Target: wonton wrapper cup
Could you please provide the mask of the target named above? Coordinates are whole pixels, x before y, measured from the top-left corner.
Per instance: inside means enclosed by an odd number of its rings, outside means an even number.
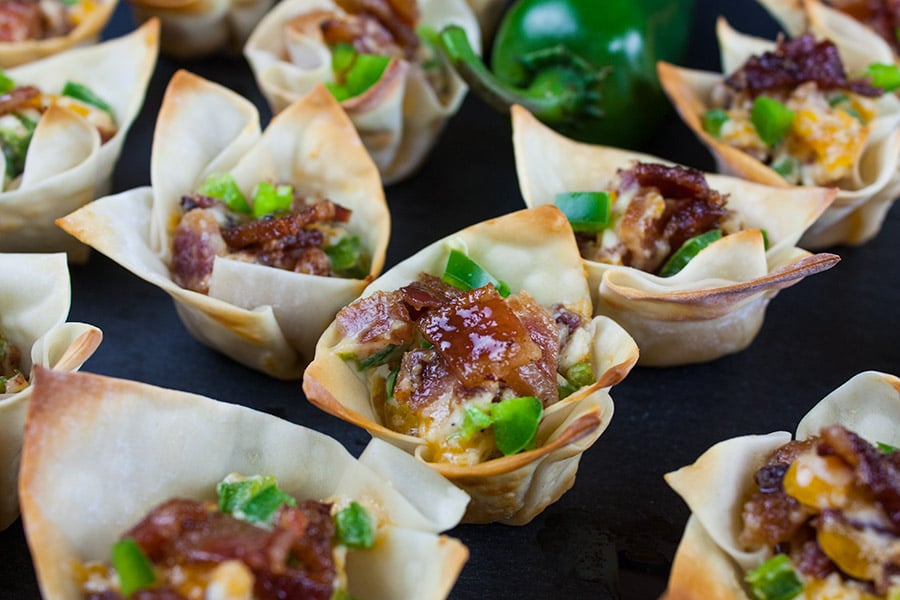
[[[96,128],[74,112],[51,106],[41,118],[28,149],[24,172],[18,189],[0,191],[0,252],[47,252],[66,251],[71,262],[85,262],[90,249],[64,233],[54,223],[55,219],[66,215],[109,191],[113,172],[129,129],[142,107],[146,90],[156,62],[159,25],[155,20],[128,35],[93,46],[74,49],[6,72],[19,85],[35,85],[46,93],[59,93],[68,79],[84,84],[113,106],[118,129],[112,138],[102,145]],[[0,157],[0,163],[5,169],[5,161]]]
[[[418,65],[395,59],[390,63],[379,81],[361,95],[343,101],[341,105],[353,121],[366,147],[379,169],[386,185],[409,176],[423,161],[440,134],[448,118],[457,111],[468,89],[452,69],[448,70],[448,91],[444,97],[439,97]],[[274,112],[279,112],[291,103],[308,93],[318,84],[332,81],[331,52],[320,36],[294,29],[287,33],[285,25],[294,17],[319,10],[342,12],[333,0],[284,0],[263,18],[247,42],[244,52],[254,72],[258,84]],[[419,0],[420,23],[437,31],[452,23],[463,27],[476,50],[480,49],[480,31],[475,16],[463,0]]]
[[[74,47],[95,42],[110,19],[118,4],[118,0],[96,0],[94,7],[83,20],[65,35],[37,40],[31,40],[20,42],[0,42],[0,68],[7,69],[63,52]]]
[[[742,584],[745,572],[760,565],[769,555],[767,549],[743,550],[738,543],[743,503],[753,492],[754,474],[771,452],[791,440],[791,434],[782,431],[764,435],[749,435],[720,442],[699,457],[695,463],[665,476],[666,481],[685,500],[692,512],[675,557],[665,598],[672,600],[749,600],[750,596]],[[869,371],[858,374],[820,401],[799,423],[796,438],[803,439],[817,434],[822,427],[839,423],[872,443],[880,442],[900,446],[900,379],[892,375]]]
[[[887,211],[900,191],[900,174],[897,169],[900,156],[900,100],[894,94],[886,94],[875,101],[879,116],[869,124],[870,134],[851,180],[840,188],[833,203],[807,231],[800,242],[803,247],[818,249],[840,244],[858,245],[867,242],[879,232]],[[721,172],[772,186],[793,187],[772,169],[743,151],[725,143],[706,132],[702,124],[703,113],[711,106],[710,96],[715,86],[725,78],[720,74],[680,68],[661,61],[657,66],[661,84],[683,120],[711,151]],[[847,34],[840,35],[832,29],[815,31],[817,38],[828,37],[836,44],[849,77],[859,76],[871,62],[893,63],[893,53],[884,41],[872,33],[855,35],[850,46]],[[775,48],[774,42],[737,33],[720,17],[717,26],[723,72],[730,75],[750,57]]]
[[[342,340],[334,322],[325,332],[316,349],[316,357],[304,374],[303,388],[309,400],[323,409],[411,453],[466,491],[473,498],[463,521],[479,523],[501,521],[510,524],[526,524],[573,485],[580,456],[608,426],[614,408],[608,388],[624,379],[637,360],[638,349],[626,332],[611,320],[598,316],[590,326],[594,328],[591,359],[597,382],[546,408],[537,435],[535,449],[466,467],[433,462],[423,439],[395,432],[382,424],[372,406],[368,387],[348,361],[341,360],[333,349]],[[365,297],[376,291],[394,291],[416,279],[420,272],[442,275],[450,248],[464,248],[469,256],[489,272],[502,279],[513,291],[526,290],[545,308],[561,302],[588,319],[591,313],[590,297],[576,244],[564,216],[554,206],[521,211],[477,224],[430,245],[377,278],[363,293]]]
[[[439,599],[447,596],[469,552],[459,541],[436,534],[456,525],[468,500],[465,494],[391,446],[373,440],[357,461],[336,440],[317,432],[250,409],[191,394],[108,377],[39,370],[26,427],[19,491],[22,503],[23,523],[43,596],[60,600],[82,598],[73,570],[76,561],[106,560],[112,543],[157,504],[174,497],[214,501],[216,484],[230,473],[275,475],[280,488],[298,499],[326,500],[335,496],[353,499],[379,511],[379,520],[389,525],[380,530],[373,549],[348,553],[349,593],[360,599]]]
[[[157,17],[161,23],[161,49],[164,54],[179,59],[195,59],[221,52],[239,53],[253,29],[274,4],[274,0],[129,0],[138,23]]]
[[[641,366],[667,366],[704,362],[744,349],[752,342],[761,327],[767,305],[778,291],[836,264],[840,257],[823,253],[813,255],[795,246],[805,229],[829,206],[835,191],[822,188],[772,188],[731,177],[706,174],[710,188],[729,194],[728,207],[744,215],[747,227],[765,229],[772,244],[767,251],[758,231],[744,231],[727,236],[704,250],[676,275],[664,278],[634,268],[585,260],[595,314],[608,316],[624,327],[638,343]],[[553,203],[557,192],[604,190],[620,169],[629,168],[635,161],[665,163],[660,158],[618,149],[576,142],[549,129],[521,107],[515,106],[512,113],[514,146],[520,190],[528,207]]]
[[[37,366],[57,368],[63,371],[76,370],[94,353],[103,335],[98,328],[86,324],[65,322],[70,306],[70,278],[65,254],[52,254],[0,254],[0,271],[8,274],[27,273],[28,277],[19,277],[0,288],[0,333],[21,351],[23,373],[30,374]],[[0,393],[0,531],[9,526],[19,514],[17,480],[27,408],[34,387],[30,385],[16,394]]]
[[[339,309],[357,297],[383,266],[390,228],[389,215],[378,173],[357,137],[350,121],[325,89],[321,87],[276,117],[264,132],[260,131],[259,116],[253,104],[228,89],[182,70],[173,76],[164,98],[157,122],[152,152],[151,177],[153,185],[100,199],[57,222],[63,229],[171,295],[185,327],[196,339],[241,363],[280,379],[297,379],[313,354],[316,342]],[[209,295],[182,288],[173,281],[169,269],[174,224],[181,213],[180,198],[199,188],[209,174],[230,172],[248,198],[258,181],[293,183],[295,192],[326,197],[354,211],[347,228],[359,237],[373,259],[366,280],[309,275],[217,257],[210,281]]]

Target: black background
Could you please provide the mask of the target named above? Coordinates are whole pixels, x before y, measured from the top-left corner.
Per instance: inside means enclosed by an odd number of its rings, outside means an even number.
[[[450,598],[657,598],[664,589],[671,561],[689,511],[663,481],[662,474],[691,462],[713,443],[736,435],[794,429],[799,418],[817,401],[858,372],[871,369],[900,374],[900,346],[895,342],[898,329],[900,211],[891,210],[880,236],[862,247],[834,247],[843,260],[834,269],[807,279],[773,299],[760,335],[748,350],[707,364],[667,369],[636,368],[612,393],[616,409],[609,429],[583,457],[575,486],[527,526],[463,525],[449,532],[467,544],[471,553]],[[275,381],[244,367],[194,341],[181,326],[169,296],[95,252],[86,266],[72,267],[72,320],[94,324],[104,331],[104,341],[84,370],[202,394],[222,401],[245,404],[333,435],[358,455],[370,436],[306,403],[298,382]],[[508,119],[470,97],[450,123],[424,167],[412,179],[386,189],[393,225],[386,268],[437,239],[473,223],[524,207],[516,181]],[[225,84],[257,103],[267,123],[270,117],[246,63],[237,57],[178,63],[161,56],[144,107],[129,136],[115,174],[114,192],[149,184],[150,141],[162,94],[172,74],[181,67]],[[716,17],[723,14],[740,31],[774,38],[778,25],[752,0],[697,0],[687,66],[716,71],[719,59],[713,30]],[[0,535],[0,598],[37,598],[39,593],[19,520]],[[710,155],[674,114],[646,150],[665,158],[709,171],[714,168]],[[134,28],[128,6],[120,6],[104,37],[116,37]]]

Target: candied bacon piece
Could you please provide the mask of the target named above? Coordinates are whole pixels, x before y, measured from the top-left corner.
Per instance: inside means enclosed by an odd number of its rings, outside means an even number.
[[[523,290],[519,294],[508,297],[507,303],[526,328],[531,338],[542,349],[539,359],[519,367],[504,380],[520,395],[525,396],[532,395],[540,399],[546,408],[560,399],[557,384],[557,371],[559,360],[559,344],[556,324],[553,318],[537,301]]]
[[[7,93],[0,95],[0,115],[5,115],[18,110],[25,104],[41,95],[40,90],[33,86],[23,86],[15,88]]]
[[[420,310],[435,308],[461,295],[465,291],[446,283],[436,276],[424,273],[419,275],[418,279],[400,289],[403,295],[403,300],[417,315]]]
[[[341,335],[351,343],[358,358],[364,358],[390,345],[405,345],[412,342],[416,334],[416,329],[399,292],[387,292],[377,291],[370,295],[355,301],[339,311],[336,316],[336,324]]]
[[[672,166],[656,163],[649,163],[637,162],[629,169],[620,169],[618,173],[623,188],[629,188],[635,185],[642,187],[656,187],[663,197],[675,199],[686,198],[697,198],[706,200],[714,204],[724,204],[725,200],[723,195],[714,190],[710,189],[703,173],[696,169],[676,165]]]
[[[426,406],[443,395],[453,393],[458,386],[459,380],[450,370],[442,355],[432,348],[422,349],[417,348],[405,353],[402,358],[394,389],[394,396],[397,401],[415,412]]]
[[[809,512],[796,500],[781,491],[767,493],[757,492],[743,505],[743,520],[744,526],[739,538],[742,544],[748,548],[755,548],[763,545],[771,547],[783,542],[790,540],[803,525],[809,516]]]
[[[832,425],[820,430],[821,442],[818,448],[820,454],[833,452],[854,468],[855,479],[858,483],[871,491],[876,501],[881,505],[892,525],[894,534],[900,533],[900,468],[883,453],[856,434],[839,425]]]
[[[190,193],[182,196],[180,203],[182,210],[186,213],[196,208],[226,208],[225,203],[216,198],[197,193]]]
[[[541,358],[541,348],[531,338],[528,331],[517,316],[491,284],[467,291],[447,303],[424,314],[418,321],[419,328],[422,334],[442,355],[453,372],[468,386],[476,386],[486,380],[505,380],[516,368]]]
[[[795,552],[792,552],[792,561],[799,571],[808,576],[818,579],[823,579],[838,569],[833,562],[823,551],[815,539],[815,538],[804,541]]]
[[[230,248],[239,249],[257,243],[286,236],[296,236],[308,225],[319,222],[338,222],[345,223],[349,221],[351,211],[328,200],[322,200],[293,213],[279,217],[257,219],[235,227],[227,228],[222,231],[222,236]]]
[[[771,90],[782,89],[793,89],[803,83],[812,81],[816,83],[821,90],[844,89],[864,96],[877,97],[883,94],[884,90],[874,87],[864,79],[848,80],[837,47],[829,40],[818,41],[810,34],[804,34],[789,40],[781,38],[774,51],[768,51],[752,57],[740,68],[724,80],[727,86],[737,91],[746,91],[755,96]]]
[[[201,209],[191,210],[183,216],[177,227],[173,237],[173,252],[171,262],[171,270],[175,283],[184,288],[208,294],[209,281],[216,256],[224,256],[228,250],[221,234],[217,219],[211,209]]]
[[[419,39],[415,32],[415,27],[419,19],[418,7],[415,2],[408,0],[336,0],[337,4],[348,13],[359,15],[367,15],[372,17],[381,25],[390,32],[396,42],[404,51],[407,58],[412,58],[419,44]]]
[[[0,4],[0,42],[11,43],[40,39],[45,36],[44,20],[39,2],[32,0],[3,0]]]

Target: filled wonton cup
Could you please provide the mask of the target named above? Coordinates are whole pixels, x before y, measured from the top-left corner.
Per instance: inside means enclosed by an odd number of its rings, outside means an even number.
[[[772,554],[765,548],[744,548],[738,540],[743,506],[755,488],[754,474],[772,452],[792,439],[790,433],[782,431],[763,435],[749,435],[720,442],[699,457],[695,463],[665,476],[667,483],[685,500],[692,512],[675,557],[665,598],[669,600],[749,600],[752,596],[743,582],[745,573],[763,563]],[[802,440],[817,434],[824,427],[838,423],[873,444],[880,443],[900,446],[900,379],[892,375],[870,371],[857,375],[822,399],[799,423],[795,439]]]
[[[10,275],[21,273],[28,276],[10,278],[11,283],[0,288],[0,336],[20,350],[22,360],[21,369],[31,382],[33,370],[37,367],[49,367],[65,371],[76,370],[93,354],[100,342],[102,335],[99,329],[86,324],[65,322],[70,306],[70,291],[69,274],[65,254],[0,254],[0,270]],[[0,393],[0,530],[5,529],[20,514],[16,486],[27,408],[34,388],[30,384],[17,393]]]
[[[637,361],[638,349],[626,332],[613,321],[604,317],[591,318],[591,300],[575,242],[564,216],[554,207],[539,207],[476,224],[427,247],[385,273],[364,290],[362,298],[379,291],[394,291],[408,284],[422,273],[442,276],[450,249],[464,249],[469,257],[509,286],[513,292],[526,291],[545,309],[560,303],[583,318],[590,334],[588,354],[595,381],[545,409],[532,449],[468,466],[437,462],[429,445],[422,438],[403,434],[387,427],[373,404],[368,384],[352,364],[338,355],[342,336],[336,323],[329,326],[317,345],[315,358],[305,372],[303,388],[309,400],[324,410],[369,431],[373,435],[406,450],[466,491],[473,498],[463,521],[480,523],[498,521],[513,524],[526,524],[573,485],[581,454],[595,442],[609,424],[614,407],[608,389],[623,379]]]
[[[322,87],[278,115],[262,133],[257,111],[249,101],[219,85],[181,70],[173,76],[164,98],[157,122],[152,152],[151,187],[143,187],[101,199],[58,221],[63,229],[171,295],[186,329],[199,341],[252,368],[282,379],[300,378],[303,366],[311,359],[317,339],[340,308],[354,299],[382,268],[389,235],[389,215],[378,173],[345,114]],[[178,286],[170,273],[174,227],[181,213],[181,197],[198,189],[210,174],[230,173],[246,195],[261,181],[292,184],[297,193],[325,197],[353,211],[347,230],[358,236],[371,257],[368,275],[361,279],[309,275],[217,256],[210,276],[208,295]]]
[[[70,49],[74,47],[96,41],[115,10],[119,0],[99,0],[95,1],[83,1],[77,16],[77,21],[74,27],[64,35],[16,42],[0,42],[0,68],[6,69],[47,57]]]
[[[727,195],[727,207],[740,213],[745,219],[746,230],[729,235],[701,251],[685,268],[671,277],[662,277],[631,267],[584,260],[596,314],[612,318],[628,331],[639,346],[641,366],[668,366],[708,361],[743,349],[751,343],[761,327],[768,302],[782,289],[836,264],[840,258],[829,253],[812,254],[795,246],[803,233],[830,204],[835,191],[821,188],[787,188],[762,185],[727,176],[706,175],[709,187]],[[521,192],[528,207],[554,203],[556,193],[580,191],[603,191],[616,177],[617,170],[630,168],[636,162],[667,162],[654,157],[608,147],[585,144],[571,140],[547,128],[521,107],[513,107],[514,148]],[[770,244],[766,250],[760,229],[765,230]]]
[[[841,181],[835,200],[806,232],[800,242],[803,247],[818,249],[840,244],[862,244],[878,234],[887,212],[900,190],[900,174],[897,169],[900,158],[900,101],[894,94],[885,94],[875,101],[877,117],[868,123],[869,134],[851,176]],[[661,61],[657,67],[661,84],[683,120],[712,152],[721,172],[768,185],[786,187],[791,186],[775,170],[742,150],[729,145],[706,131],[703,126],[703,115],[712,105],[713,89],[726,77],[721,74],[680,68]],[[822,19],[813,31],[817,39],[830,39],[837,47],[848,76],[857,77],[872,63],[893,63],[892,51],[883,40],[870,33],[839,29],[830,19]],[[775,48],[774,42],[737,33],[720,17],[717,26],[723,72],[727,75],[732,73],[750,57]]]
[[[74,600],[83,596],[75,569],[78,562],[107,559],[111,544],[141,519],[148,510],[171,497],[215,501],[217,483],[231,473],[274,476],[280,488],[298,500],[353,499],[376,513],[380,526],[374,547],[349,553],[347,564],[350,595],[359,599],[446,598],[468,554],[466,548],[456,540],[437,534],[456,525],[469,498],[444,480],[389,446],[373,440],[358,460],[328,436],[260,412],[186,393],[108,377],[40,370],[36,374],[32,404],[29,410],[19,489],[26,535],[44,597]]]
[[[366,147],[379,169],[386,184],[394,183],[410,175],[422,163],[444,127],[446,120],[459,109],[467,89],[455,72],[435,59],[429,60],[428,73],[421,62],[394,58],[390,61],[379,79],[361,94],[343,100],[341,105],[353,121]],[[320,22],[333,14],[346,15],[335,0],[284,0],[265,16],[250,37],[244,50],[258,83],[274,112],[278,112],[313,89],[316,85],[334,81],[335,77],[332,67],[332,52],[322,37]],[[418,0],[419,25],[438,31],[451,24],[462,25],[475,48],[480,48],[480,32],[475,16],[463,0]],[[425,48],[429,42],[420,38]],[[436,87],[429,78],[439,81]]]
[[[156,62],[159,30],[158,22],[152,21],[126,36],[89,47],[75,49],[5,72],[18,85],[34,85],[45,93],[59,94],[67,80],[83,84],[112,106],[117,128],[111,138],[102,143],[97,128],[75,112],[53,105],[40,118],[28,148],[23,172],[17,187],[0,191],[0,252],[67,252],[71,262],[85,262],[90,249],[58,228],[53,221],[109,192],[113,172],[129,129],[142,107],[146,90]],[[0,181],[5,170],[5,161],[1,160]]]
[[[168,56],[180,59],[195,59],[222,52],[239,53],[253,29],[274,4],[274,0],[129,0],[136,19],[141,22],[157,17],[161,24],[161,51]]]

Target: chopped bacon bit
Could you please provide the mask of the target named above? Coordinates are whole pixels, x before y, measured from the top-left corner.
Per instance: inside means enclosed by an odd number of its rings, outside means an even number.
[[[403,299],[410,309],[414,319],[418,318],[419,311],[435,308],[461,295],[465,291],[446,283],[438,277],[428,274],[421,274],[417,280],[402,288]]]
[[[419,39],[415,32],[415,27],[419,20],[419,16],[417,4],[411,0],[337,0],[337,4],[344,10],[353,15],[362,15],[370,17],[376,21],[390,33],[397,45],[402,48],[407,58],[413,57],[419,44]]]
[[[725,80],[726,85],[737,91],[747,91],[753,95],[761,94],[767,91],[781,89],[793,89],[805,82],[814,81],[821,90],[841,89],[848,90],[864,96],[877,97],[883,94],[884,90],[874,87],[864,79],[848,80],[837,47],[829,40],[818,41],[810,34],[804,34],[792,39],[779,39],[776,49],[750,58],[744,65]]]
[[[180,204],[183,211],[188,212],[196,208],[226,208],[226,205],[219,199],[197,193],[192,193],[182,196]]]
[[[178,285],[204,294],[208,292],[210,278],[216,256],[222,256],[226,254],[227,249],[220,233],[218,222],[211,209],[195,209],[185,214],[179,223],[174,235],[171,268],[173,279]]]
[[[343,308],[337,313],[336,322],[339,332],[346,338],[361,346],[362,353],[356,352],[360,359],[388,345],[402,345],[412,343],[415,336],[415,326],[410,317],[406,307],[401,300],[399,292],[383,292],[379,291],[360,299]]]
[[[349,210],[334,203],[329,200],[322,200],[297,212],[280,217],[266,218],[251,221],[245,224],[223,230],[222,236],[230,248],[238,249],[267,240],[288,236],[297,236],[305,226],[317,222],[347,222],[351,214]]]
[[[518,295],[508,297],[508,304],[527,330],[532,340],[540,347],[541,355],[539,359],[517,368],[506,381],[520,395],[535,395],[546,407],[560,400],[557,384],[557,371],[559,360],[559,343],[556,324],[554,320],[540,304],[523,290]]]
[[[800,572],[808,576],[820,579],[823,579],[838,569],[831,559],[824,553],[814,537],[814,531],[810,531],[811,538],[802,543],[799,548],[791,554],[794,563]]]
[[[41,95],[40,90],[35,86],[25,86],[17,87],[5,94],[0,95],[0,115],[8,114],[16,111],[31,100]]]
[[[39,1],[5,0],[0,3],[0,42],[21,42],[34,39],[40,39],[44,37],[44,23]]]
[[[418,324],[423,335],[443,356],[454,373],[468,386],[476,386],[486,380],[506,380],[516,368],[541,358],[541,349],[531,338],[528,331],[517,316],[491,284],[480,288],[468,291],[444,305],[430,311],[419,319]]]
[[[394,391],[394,396],[398,402],[406,406],[412,411],[417,411],[433,402],[444,395],[452,393],[459,385],[459,380],[450,370],[444,358],[434,349],[414,349],[404,354],[396,380]]]

